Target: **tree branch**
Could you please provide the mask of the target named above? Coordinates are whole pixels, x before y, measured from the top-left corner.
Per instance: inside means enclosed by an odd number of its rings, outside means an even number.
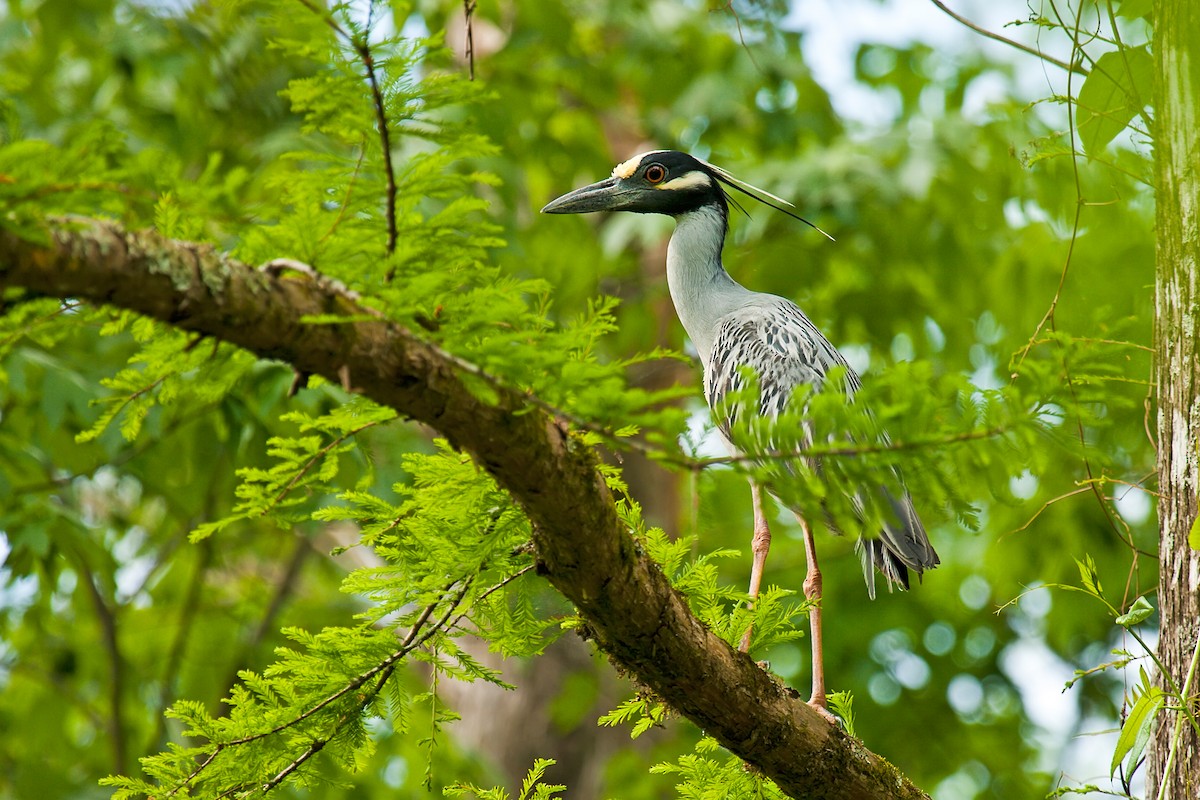
[[[126,768],[127,749],[126,732],[123,712],[124,688],[124,658],[120,648],[118,633],[117,604],[110,605],[100,588],[95,570],[81,551],[75,553],[81,573],[80,577],[93,604],[101,632],[103,645],[110,662],[110,678],[108,688],[109,715],[105,722],[111,745],[115,770],[123,773]]]
[[[515,392],[498,392],[495,404],[488,404],[466,388],[453,358],[394,323],[373,319],[350,298],[299,272],[275,276],[225,257],[208,246],[167,240],[153,233],[130,233],[107,221],[54,222],[48,245],[29,242],[0,231],[0,286],[21,286],[46,294],[113,305],[236,344],[261,357],[287,361],[296,368],[341,383],[346,375],[353,390],[440,431],[454,446],[471,454],[518,501],[531,521],[539,572],[577,607],[588,623],[587,631],[612,660],[732,752],[755,766],[792,797],[866,800],[927,797],[895,768],[820,718],[798,695],[717,637],[691,614],[684,599],[628,535],[598,468],[598,456],[548,414],[530,409],[528,400]],[[355,315],[344,324],[304,324],[304,318],[330,314]]]

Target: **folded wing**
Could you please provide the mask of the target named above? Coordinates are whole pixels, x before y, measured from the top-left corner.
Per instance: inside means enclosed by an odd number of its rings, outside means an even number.
[[[843,357],[792,301],[772,295],[756,295],[754,301],[720,318],[705,375],[705,397],[711,409],[720,409],[725,398],[745,388],[747,367],[758,378],[761,416],[776,419],[787,407],[795,388],[805,383],[821,390],[831,367],[845,367],[843,390],[851,395],[860,387],[859,379]],[[864,535],[857,542],[870,595],[875,596],[875,569],[884,575],[889,584],[908,588],[908,569],[913,569],[918,575],[940,563],[906,489],[898,499],[882,486],[876,488],[893,515],[874,536]],[[727,404],[716,421],[723,434],[729,440],[738,415],[737,403]],[[766,451],[774,449],[769,442],[756,442],[756,448]],[[863,505],[858,493],[850,500],[858,509]],[[808,435],[805,444],[811,444],[811,426],[803,426]],[[904,485],[897,474],[895,484]]]

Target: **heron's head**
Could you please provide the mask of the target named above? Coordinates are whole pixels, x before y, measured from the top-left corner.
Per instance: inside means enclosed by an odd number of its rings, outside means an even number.
[[[726,192],[733,189],[749,197],[808,224],[832,239],[829,235],[791,210],[791,203],[734,177],[724,169],[679,151],[657,150],[638,155],[616,166],[609,178],[575,190],[553,200],[542,209],[542,213],[563,214],[603,211],[630,211],[640,213],[658,213],[676,217],[710,206],[718,207],[724,220],[727,216],[729,202],[741,208]]]
[[[609,178],[575,190],[552,201],[541,210],[545,213],[563,214],[602,211],[630,211],[640,213],[657,213],[675,216],[712,204],[726,207],[726,199],[713,167],[685,153],[665,150],[643,153],[617,165]]]

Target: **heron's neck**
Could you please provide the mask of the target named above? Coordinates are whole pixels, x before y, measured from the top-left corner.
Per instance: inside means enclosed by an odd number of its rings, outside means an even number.
[[[721,252],[726,233],[725,213],[718,205],[711,204],[676,216],[676,228],[667,249],[667,274],[669,290],[680,321],[697,350],[704,365],[708,364],[717,321],[722,316],[745,302],[748,291],[730,277],[722,265]]]

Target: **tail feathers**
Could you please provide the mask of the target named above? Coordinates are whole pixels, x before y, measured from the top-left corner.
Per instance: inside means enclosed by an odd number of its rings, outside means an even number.
[[[903,591],[909,588],[908,570],[913,569],[919,577],[925,569],[932,569],[940,563],[940,559],[929,542],[928,536],[913,506],[910,496],[905,492],[901,500],[888,497],[896,518],[884,526],[877,538],[860,538],[856,544],[862,563],[869,596],[874,600],[876,592],[876,571],[883,574],[887,581],[889,591],[897,584]]]
[[[908,568],[892,554],[884,548],[880,540],[860,537],[856,543],[855,549],[859,553],[869,597],[874,600],[876,596],[876,579],[877,571],[886,577],[888,591],[892,590],[893,586],[899,585],[903,591],[909,589]]]

